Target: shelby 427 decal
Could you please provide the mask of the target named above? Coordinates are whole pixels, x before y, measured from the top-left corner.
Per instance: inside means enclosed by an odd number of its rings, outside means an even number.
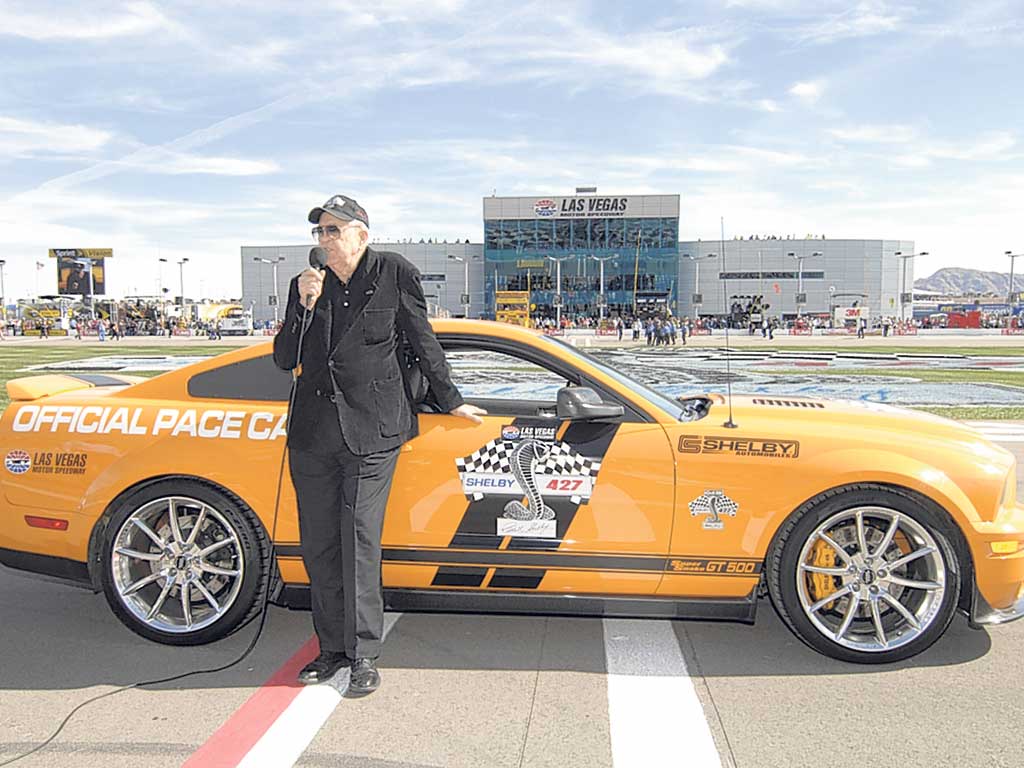
[[[493,532],[498,537],[506,536],[553,539],[558,537],[558,510],[568,503],[572,511],[590,499],[601,464],[600,460],[582,455],[566,442],[555,439],[557,429],[549,424],[519,423],[503,427],[501,435],[467,456],[455,460],[464,493],[471,502],[494,501],[498,506]]]

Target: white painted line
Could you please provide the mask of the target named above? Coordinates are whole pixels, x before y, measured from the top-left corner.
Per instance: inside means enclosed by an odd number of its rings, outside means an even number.
[[[349,683],[349,670],[342,670],[326,684],[312,685],[304,688],[238,764],[240,768],[289,768],[295,764],[340,703]],[[402,613],[386,613],[384,617],[384,639],[400,617]]]
[[[608,677],[609,723],[614,768],[685,765],[689,768],[720,768],[721,761],[701,704],[688,673],[685,662],[670,621],[649,620],[603,619]]]

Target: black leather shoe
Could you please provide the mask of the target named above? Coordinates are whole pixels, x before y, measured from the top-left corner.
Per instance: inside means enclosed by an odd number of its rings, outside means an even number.
[[[327,681],[341,669],[350,665],[350,661],[344,652],[322,651],[318,657],[303,668],[298,675],[298,681],[306,685],[319,683]]]
[[[374,660],[367,658],[360,658],[352,661],[350,681],[347,694],[351,697],[363,696],[373,692],[379,687],[381,679]]]

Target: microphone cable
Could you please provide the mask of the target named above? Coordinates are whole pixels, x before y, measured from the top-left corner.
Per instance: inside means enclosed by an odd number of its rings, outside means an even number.
[[[270,550],[267,564],[269,571],[261,599],[263,604],[256,631],[245,650],[233,661],[214,668],[194,670],[163,678],[136,682],[92,697],[74,707],[65,717],[53,733],[42,742],[28,751],[19,754],[0,763],[0,768],[11,765],[40,751],[54,741],[74,715],[89,704],[125,691],[178,681],[195,675],[216,673],[227,670],[243,661],[255,648],[262,634],[267,616],[274,571],[276,567],[276,532],[283,481],[284,464],[287,454],[287,437],[281,455],[270,539]],[[304,336],[310,321],[310,309],[304,305],[296,355],[296,364],[293,370],[287,409],[288,416],[286,424],[290,425],[298,379]]]

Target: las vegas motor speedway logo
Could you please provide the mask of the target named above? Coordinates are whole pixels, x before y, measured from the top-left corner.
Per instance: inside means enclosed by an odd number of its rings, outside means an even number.
[[[29,471],[31,467],[31,458],[29,453],[23,450],[17,449],[13,449],[8,452],[5,457],[5,466],[8,471],[14,474],[23,474]]]

